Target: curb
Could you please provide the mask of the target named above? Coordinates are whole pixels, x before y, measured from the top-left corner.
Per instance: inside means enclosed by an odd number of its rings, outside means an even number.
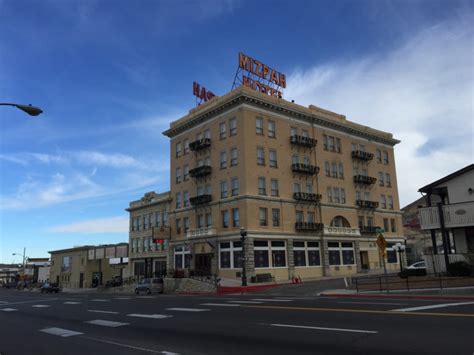
[[[244,286],[234,286],[220,287],[217,292],[217,294],[226,294],[245,293],[249,293],[273,288],[282,286],[282,284],[272,284],[270,285],[266,285]]]
[[[474,296],[469,296],[447,295],[442,296],[428,295],[412,295],[390,294],[332,294],[330,293],[326,294],[323,292],[317,296],[340,298],[365,298],[394,299],[411,299],[434,300],[463,300],[474,301]]]

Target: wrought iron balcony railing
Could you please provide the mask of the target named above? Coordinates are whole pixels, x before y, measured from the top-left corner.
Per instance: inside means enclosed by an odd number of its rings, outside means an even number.
[[[298,231],[322,231],[324,227],[325,226],[321,223],[307,222],[296,222],[295,225],[295,229]]]
[[[293,196],[295,200],[314,202],[318,202],[320,201],[322,197],[321,194],[310,193],[300,192],[294,192]]]
[[[317,144],[317,140],[312,138],[299,135],[293,135],[291,136],[290,137],[290,143],[293,144],[297,145],[311,148],[316,146]]]
[[[208,203],[212,201],[212,196],[209,194],[203,194],[205,195],[200,195],[193,197],[190,198],[190,201],[191,205],[199,205]]]
[[[361,160],[365,161],[369,161],[373,159],[374,155],[374,154],[363,151],[357,150],[353,151],[352,152],[352,158]]]
[[[210,147],[211,143],[211,139],[209,138],[202,138],[190,143],[189,146],[189,147],[191,151],[197,151]]]
[[[379,202],[375,201],[360,200],[356,200],[356,205],[363,208],[367,208],[374,209],[378,207],[379,206]]]
[[[306,174],[309,175],[313,175],[318,174],[319,170],[319,168],[320,167],[307,164],[299,163],[296,163],[292,164],[292,171],[296,173]]]
[[[359,226],[360,232],[362,234],[373,234],[377,233],[380,229],[380,227],[376,226]]]
[[[370,185],[375,184],[375,183],[377,180],[377,178],[363,175],[355,175],[353,178],[355,183]]]
[[[196,178],[204,177],[205,176],[211,174],[211,166],[205,165],[203,165],[190,170],[189,173],[191,177]]]

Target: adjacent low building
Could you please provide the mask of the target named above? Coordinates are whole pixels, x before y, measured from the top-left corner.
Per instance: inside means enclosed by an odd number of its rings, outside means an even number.
[[[129,276],[128,267],[128,243],[113,244],[94,246],[81,246],[62,250],[50,251],[51,257],[50,278],[50,282],[56,283],[65,288],[85,288],[96,287],[103,284],[117,276],[121,276],[125,278]]]

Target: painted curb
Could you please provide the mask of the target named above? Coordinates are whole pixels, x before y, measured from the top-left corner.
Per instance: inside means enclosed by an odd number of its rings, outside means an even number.
[[[445,295],[444,296],[428,295],[411,295],[389,294],[376,294],[378,295],[370,294],[325,294],[324,292],[319,294],[319,296],[327,297],[342,298],[369,298],[390,299],[388,298],[395,299],[413,299],[436,300],[474,300],[474,296]]]

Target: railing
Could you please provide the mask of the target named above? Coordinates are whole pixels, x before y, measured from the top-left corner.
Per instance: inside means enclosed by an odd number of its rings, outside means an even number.
[[[306,174],[311,175],[318,174],[319,170],[319,168],[320,167],[311,165],[300,163],[296,163],[292,164],[292,171],[298,173]]]
[[[427,254],[423,256],[425,261],[428,272],[446,272],[446,264],[444,254]],[[474,265],[474,253],[457,253],[453,254],[448,254],[448,260],[450,264],[456,262],[463,261]]]
[[[324,229],[324,235],[328,235],[341,236],[345,235],[354,236],[360,236],[360,233],[359,228],[343,227],[325,226]]]
[[[211,139],[209,138],[202,138],[190,143],[189,146],[189,147],[191,151],[197,151],[210,147],[211,143]]]
[[[360,233],[363,234],[373,234],[377,233],[380,229],[380,227],[376,226],[359,226]]]
[[[311,148],[316,146],[317,144],[317,140],[312,138],[299,135],[294,135],[290,136],[290,143],[293,144]]]
[[[352,158],[361,160],[365,161],[369,161],[373,159],[374,155],[374,154],[363,151],[357,150],[353,151],[352,152]]]
[[[314,202],[318,202],[320,201],[322,197],[321,194],[310,193],[300,192],[294,192],[293,197],[297,200]]]
[[[377,180],[377,178],[363,175],[354,175],[353,178],[354,182],[357,183],[363,184],[370,185],[374,184]]]
[[[465,202],[463,203],[451,204],[442,206],[443,210],[445,228],[450,228],[474,226],[474,202]],[[434,205],[434,207],[419,208],[419,216],[420,224],[422,229],[439,229],[440,225],[438,207]]]
[[[202,237],[215,236],[217,233],[216,229],[212,227],[203,227],[205,228],[191,229],[186,232],[186,238],[197,238]]]
[[[194,178],[198,178],[211,174],[211,170],[212,170],[211,166],[205,165],[203,165],[190,170],[189,172],[190,176]]]
[[[205,195],[200,195],[193,197],[190,198],[190,201],[191,205],[199,205],[208,203],[212,201],[212,196],[208,194],[203,194]]]
[[[379,206],[379,202],[375,201],[360,200],[356,200],[356,204],[358,207],[374,209],[378,207]]]
[[[295,229],[298,231],[322,231],[324,226],[322,223],[306,222],[296,222],[295,225]]]

